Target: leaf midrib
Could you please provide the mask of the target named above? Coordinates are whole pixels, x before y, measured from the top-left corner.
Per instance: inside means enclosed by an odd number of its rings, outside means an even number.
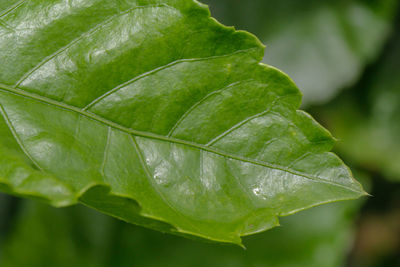
[[[306,178],[307,179],[343,188],[356,193],[363,194],[363,192],[356,190],[345,185],[314,176],[285,167],[261,161],[224,152],[214,148],[200,144],[171,137],[168,137],[152,133],[140,131],[125,127],[88,111],[80,109],[80,108],[57,101],[43,96],[6,85],[0,83],[0,90],[9,93],[34,100],[66,110],[70,112],[75,112],[81,115],[104,124],[108,126],[133,135],[151,139],[173,143],[191,147],[194,148],[212,153],[228,158],[268,168],[282,171]]]

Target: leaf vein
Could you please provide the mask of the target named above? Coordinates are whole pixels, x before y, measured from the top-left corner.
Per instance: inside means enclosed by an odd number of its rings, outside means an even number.
[[[281,96],[276,98],[271,104],[271,105],[268,109],[264,111],[249,117],[244,120],[241,121],[224,132],[207,143],[206,146],[211,146],[237,129],[238,129],[245,124],[250,121],[254,119],[262,116],[269,113],[274,106],[277,102],[279,100],[284,97],[289,96],[287,95],[283,96]]]
[[[214,59],[222,58],[232,56],[238,54],[247,52],[258,49],[257,47],[253,47],[248,49],[238,50],[232,53],[218,56],[215,56],[199,58],[179,59],[171,62],[147,72],[141,74],[117,86],[98,97],[82,109],[84,110],[88,110],[104,99],[112,94],[141,79],[154,74],[162,70],[172,67],[181,63],[192,62],[196,62]]]
[[[0,112],[2,115],[12,134],[16,141],[19,145],[24,153],[39,170],[43,172],[44,171],[42,168],[31,155],[18,135],[16,130],[12,124],[6,111],[1,103],[0,104]]]
[[[303,154],[296,159],[291,162],[288,166],[289,168],[293,166],[300,161],[307,157],[307,156],[313,154],[309,152],[307,152]]]
[[[217,94],[222,92],[237,85],[246,82],[251,81],[253,80],[248,80],[244,81],[240,81],[232,83],[225,87],[224,88],[213,91],[205,96],[194,104],[177,120],[176,124],[172,127],[170,131],[167,135],[167,137],[170,137],[179,126],[182,121],[194,110],[205,101],[210,97]]]
[[[0,13],[0,18],[3,17],[11,12],[12,12],[21,6],[26,2],[26,0],[22,0],[13,5],[8,9],[6,10],[1,14]]]
[[[178,144],[195,148],[210,152],[224,157],[257,165],[290,173],[294,175],[300,176],[313,181],[330,184],[334,186],[345,188],[347,190],[358,193],[363,193],[363,192],[351,188],[345,185],[297,171],[286,167],[268,163],[254,159],[243,157],[220,151],[221,150],[187,141],[159,135],[148,132],[144,132],[128,128],[106,119],[95,114],[67,104],[19,89],[14,88],[1,84],[0,85],[0,91],[13,94],[22,97],[24,97],[50,105],[52,105],[70,112],[76,112],[88,118],[124,132],[134,135],[156,140]]]
[[[45,58],[30,70],[24,74],[22,76],[17,82],[14,87],[17,88],[37,70],[48,62],[62,53],[85,38],[89,37],[104,26],[111,22],[117,17],[123,16],[135,10],[145,8],[160,7],[164,7],[173,8],[169,6],[164,4],[160,4],[157,5],[136,6],[127,10],[123,12],[119,13],[113,15],[107,19],[97,24],[93,27],[76,38],[74,39],[66,45],[62,47],[52,54]]]
[[[168,207],[176,213],[183,217],[188,224],[196,230],[199,231],[199,229],[192,224],[189,220],[186,220],[186,216],[183,214],[170,203],[157,188],[157,187],[154,183],[153,178],[151,174],[147,164],[144,158],[144,156],[140,147],[137,142],[135,137],[131,134],[129,134],[131,140],[137,154],[139,158],[140,163],[142,167],[145,172],[150,184],[151,184],[153,188]]]

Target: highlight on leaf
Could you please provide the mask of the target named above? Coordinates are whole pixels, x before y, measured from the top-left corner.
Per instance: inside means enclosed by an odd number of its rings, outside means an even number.
[[[260,63],[264,54],[264,47],[254,35],[223,26],[211,17],[207,7],[192,0],[108,1],[104,0],[52,1],[15,1],[1,11],[0,38],[0,132],[0,190],[12,194],[44,200],[55,206],[73,205],[79,202],[122,220],[165,232],[222,242],[241,244],[240,237],[263,231],[278,225],[278,216],[285,216],[324,203],[357,198],[365,194],[344,163],[330,151],[335,142],[332,136],[306,113],[298,110],[302,96],[290,78],[275,68]]]

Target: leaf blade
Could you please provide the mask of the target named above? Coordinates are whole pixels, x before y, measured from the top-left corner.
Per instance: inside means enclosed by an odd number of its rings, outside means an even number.
[[[19,78],[0,76],[0,102],[4,117],[24,151],[44,173],[69,186],[71,191],[62,204],[73,204],[78,201],[121,219],[160,230],[225,242],[241,243],[240,236],[262,231],[277,225],[277,216],[283,216],[323,203],[358,197],[365,194],[342,161],[329,152],[333,143],[331,135],[304,113],[296,111],[300,104],[300,93],[291,80],[275,68],[259,64],[263,48],[255,37],[220,25],[210,18],[207,10],[192,1],[165,1],[148,1],[146,8],[139,8],[133,0],[133,7],[110,17],[113,33],[102,22],[100,27],[58,49],[46,57],[25,62]],[[151,68],[137,64],[143,55],[136,55],[138,38],[145,42],[149,40],[159,44],[165,42],[167,63],[162,63],[156,56]],[[170,32],[198,32],[198,27],[206,33],[191,40],[206,39],[187,48],[183,46],[193,56],[173,60],[175,40]],[[170,27],[161,40],[157,37],[145,38],[150,31],[156,37],[166,26]],[[90,4],[101,7],[104,1],[80,1],[79,5]],[[123,40],[119,34],[128,29],[132,31]],[[101,45],[108,46],[116,42],[107,52]],[[115,55],[117,49],[124,48],[121,55]],[[18,86],[6,85],[12,79]],[[134,60],[128,65],[123,57]],[[12,185],[5,174],[5,184]],[[151,53],[139,45],[144,54]],[[0,38],[0,46],[8,43]]]

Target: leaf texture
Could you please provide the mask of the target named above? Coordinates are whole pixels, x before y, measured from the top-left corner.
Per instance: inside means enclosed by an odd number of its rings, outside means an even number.
[[[56,206],[65,206],[79,202],[126,221],[166,232],[240,244],[240,237],[262,231],[278,225],[277,216],[284,216],[319,204],[358,197],[365,194],[341,160],[330,151],[334,143],[333,137],[307,114],[297,110],[301,101],[300,91],[287,76],[275,68],[261,64],[264,48],[254,36],[221,25],[211,18],[207,8],[192,0],[107,1],[103,0],[47,1],[18,1],[0,11],[0,107],[2,118],[0,122],[0,189],[5,192],[42,199]]]

